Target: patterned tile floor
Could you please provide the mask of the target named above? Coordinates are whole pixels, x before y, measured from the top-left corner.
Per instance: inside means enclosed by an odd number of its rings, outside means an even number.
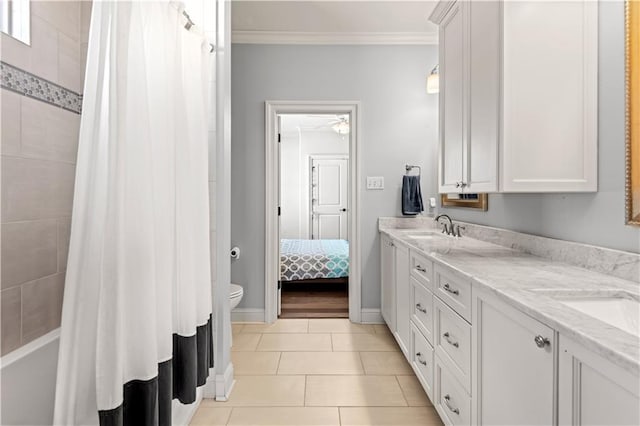
[[[223,403],[204,399],[190,425],[296,425],[384,425],[403,426],[407,425],[436,426],[442,423],[388,329],[383,325],[362,325],[350,323],[348,319],[282,319],[273,324],[233,324],[232,360],[235,370],[236,383],[229,401]]]

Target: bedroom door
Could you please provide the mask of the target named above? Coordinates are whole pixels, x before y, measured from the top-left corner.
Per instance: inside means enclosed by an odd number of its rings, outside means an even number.
[[[312,233],[311,239],[348,239],[348,156],[311,156],[311,184],[310,188]]]

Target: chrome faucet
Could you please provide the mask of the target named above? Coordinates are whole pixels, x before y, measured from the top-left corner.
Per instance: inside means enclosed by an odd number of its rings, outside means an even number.
[[[440,223],[440,219],[443,218],[448,220],[449,224],[447,226],[447,223],[443,223],[443,228],[442,233],[446,233],[448,235],[452,235],[453,229],[453,222],[451,218],[448,215],[444,214],[439,214],[435,219],[436,223]]]
[[[465,226],[455,225],[449,215],[443,214],[439,214],[435,219],[436,222],[443,225],[442,233],[456,237],[463,237],[460,231],[466,229]],[[440,220],[442,218],[447,219],[449,223],[441,223]]]

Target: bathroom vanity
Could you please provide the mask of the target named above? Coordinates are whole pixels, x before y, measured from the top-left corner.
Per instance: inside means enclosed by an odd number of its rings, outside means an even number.
[[[576,266],[468,237],[458,238],[445,235],[426,221],[416,228],[416,220],[381,218],[379,222],[381,249],[381,313],[442,419],[447,425],[494,424],[526,425],[587,424],[640,424],[640,343],[638,318],[640,314],[640,283]],[[590,257],[592,264],[599,258],[619,258],[609,263],[625,262],[626,271],[615,270],[615,275],[632,277],[640,266],[640,256],[584,246],[586,252],[573,255]],[[553,244],[553,240],[516,234],[535,245]],[[476,236],[492,229],[466,224]]]

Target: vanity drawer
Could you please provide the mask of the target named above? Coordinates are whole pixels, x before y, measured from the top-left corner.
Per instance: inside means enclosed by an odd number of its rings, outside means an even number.
[[[421,333],[416,326],[412,323],[411,333],[412,331],[412,349],[411,364],[417,376],[429,398],[433,400],[433,359],[434,361],[433,349],[431,345]]]
[[[471,284],[470,280],[463,277],[449,269],[439,265],[435,265],[435,274],[434,293],[455,311],[469,322],[471,322],[471,305],[472,297]]]
[[[410,272],[413,277],[430,290],[433,290],[433,262],[429,260],[425,257],[413,250],[411,250],[410,255]]]
[[[433,401],[435,407],[445,424],[457,426],[469,426],[471,423],[471,398],[465,391],[451,374],[436,354],[434,357],[434,389],[435,393]]]
[[[433,295],[430,291],[426,289],[412,276],[410,279],[411,285],[411,320],[431,344],[433,341]]]
[[[435,352],[440,358],[442,362],[459,381],[464,387],[466,391],[470,393],[471,383],[471,326],[444,303],[437,298],[434,298],[434,331],[433,340]]]

